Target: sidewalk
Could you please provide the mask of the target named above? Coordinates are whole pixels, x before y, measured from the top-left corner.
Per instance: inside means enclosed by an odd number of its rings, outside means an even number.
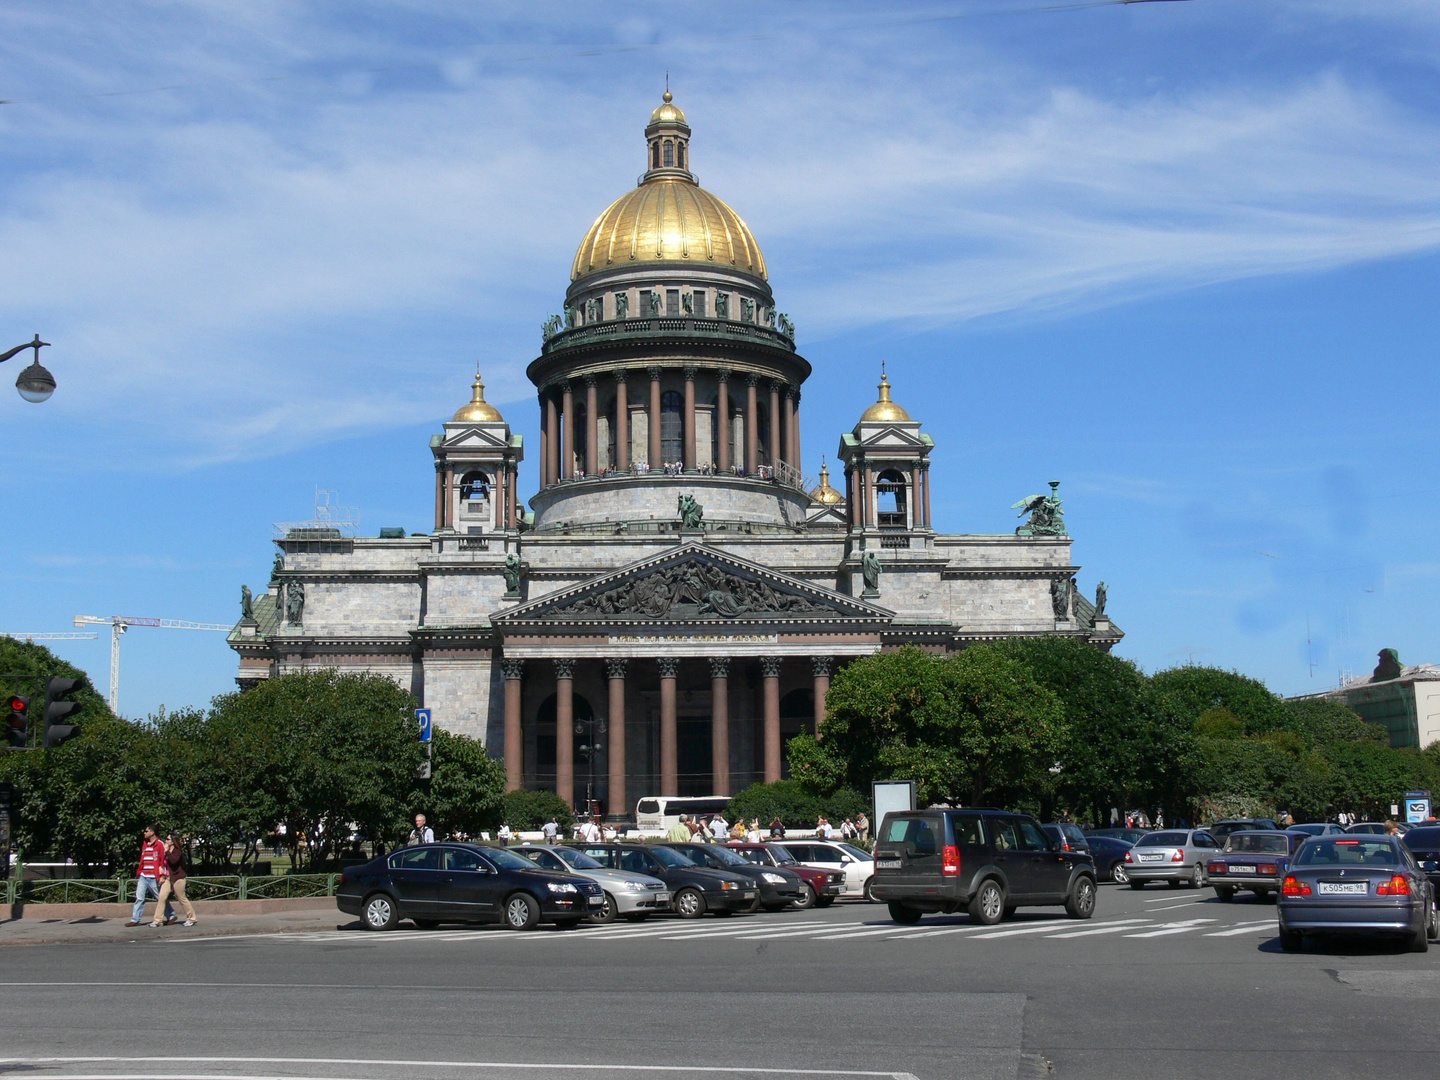
[[[136,927],[125,927],[131,913],[127,905],[122,911],[119,905],[28,905],[21,916],[0,921],[0,946],[33,944],[145,942],[180,936],[199,937],[334,929],[340,927],[360,929],[359,921],[339,911],[331,897],[297,901],[254,901],[254,905],[284,903],[285,909],[262,909],[230,914],[209,911],[205,902],[196,903],[197,925],[185,928],[180,922],[159,928],[151,928],[147,921]],[[152,915],[154,903],[147,906],[147,919]],[[81,909],[102,908],[111,910],[96,912]]]

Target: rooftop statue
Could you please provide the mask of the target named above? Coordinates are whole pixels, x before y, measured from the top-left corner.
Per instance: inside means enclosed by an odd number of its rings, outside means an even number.
[[[272,581],[277,578],[284,568],[284,554],[280,552],[276,552],[272,566]]]
[[[682,531],[694,531],[702,528],[703,506],[696,501],[691,494],[682,494],[678,501],[678,512],[680,517]]]
[[[242,619],[253,619],[253,595],[251,590],[248,585],[241,585],[241,599]]]
[[[549,319],[543,324],[542,329],[543,340],[548,341],[557,334],[561,330],[563,321],[560,315],[551,315]]]
[[[285,591],[286,601],[286,615],[288,623],[298,626],[303,623],[303,612],[305,600],[305,590],[302,582],[293,580],[288,583]]]
[[[866,550],[862,556],[861,561],[861,569],[866,592],[872,593],[878,591],[879,582],[883,569],[878,554],[872,550]]]
[[[1059,481],[1050,481],[1049,485],[1051,489],[1050,495],[1032,495],[1013,504],[1011,508],[1021,510],[1021,516],[1029,514],[1029,521],[1015,529],[1016,536],[1052,536],[1067,535],[1063,517],[1062,502],[1058,497]]]
[[[1052,580],[1052,605],[1055,619],[1066,620],[1071,618],[1071,607],[1073,587],[1073,579],[1069,577],[1060,577]]]
[[[1108,594],[1106,583],[1102,580],[1097,584],[1094,608],[1094,615],[1099,616],[1104,615]]]
[[[523,566],[521,556],[516,552],[511,552],[506,554],[503,571],[508,594],[519,594]]]

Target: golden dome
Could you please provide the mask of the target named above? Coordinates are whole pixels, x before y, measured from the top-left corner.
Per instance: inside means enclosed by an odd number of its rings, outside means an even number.
[[[670,176],[652,178],[614,202],[598,217],[579,246],[572,268],[572,280],[610,268],[649,262],[675,262],[726,267],[766,278],[764,258],[750,228],[725,202],[687,179]]]
[[[882,365],[882,379],[878,386],[879,399],[864,412],[860,418],[861,422],[911,421],[911,417],[905,409],[890,399],[890,386]]]
[[[844,496],[830,485],[828,467],[822,459],[822,467],[820,473],[820,484],[810,492],[810,497],[821,504],[836,504],[844,501]]]
[[[663,103],[654,110],[650,119],[650,125],[661,123],[672,124],[686,124],[686,116],[680,108],[672,104],[673,96],[668,88],[663,95]]]
[[[503,422],[503,418],[496,408],[485,401],[483,396],[484,386],[478,371],[472,386],[473,395],[471,401],[457,411],[452,418],[452,422]]]

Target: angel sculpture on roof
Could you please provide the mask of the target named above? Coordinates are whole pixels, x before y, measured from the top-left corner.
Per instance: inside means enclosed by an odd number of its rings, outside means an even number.
[[[1019,509],[1022,517],[1028,513],[1029,519],[1015,530],[1016,536],[1053,536],[1066,535],[1066,528],[1063,517],[1062,502],[1058,497],[1059,481],[1050,481],[1051,494],[1047,495],[1033,495],[1012,504],[1012,509]]]

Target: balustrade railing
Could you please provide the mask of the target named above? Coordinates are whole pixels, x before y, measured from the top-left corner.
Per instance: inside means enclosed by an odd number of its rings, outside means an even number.
[[[327,897],[333,896],[341,875],[335,873],[256,876],[224,875],[187,875],[187,895],[192,901]],[[0,901],[9,905],[22,904],[133,903],[135,896],[135,877],[100,879],[8,879],[0,882]]]

